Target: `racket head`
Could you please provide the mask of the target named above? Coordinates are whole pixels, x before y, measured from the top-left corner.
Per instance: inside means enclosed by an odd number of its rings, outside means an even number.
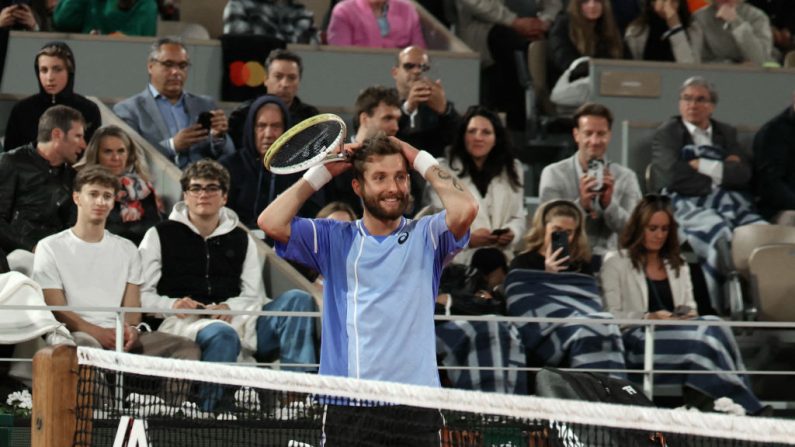
[[[263,163],[266,169],[275,174],[289,174],[302,171],[321,163],[325,160],[329,153],[336,149],[344,140],[346,133],[346,125],[343,119],[334,114],[328,113],[317,115],[304,120],[290,128],[275,141],[266,152],[263,158]]]

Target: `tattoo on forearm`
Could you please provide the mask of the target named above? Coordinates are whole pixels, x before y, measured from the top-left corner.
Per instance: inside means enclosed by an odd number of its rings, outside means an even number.
[[[453,175],[438,166],[434,166],[433,169],[439,179],[445,181],[450,181],[455,189],[462,192],[464,191],[463,187]]]

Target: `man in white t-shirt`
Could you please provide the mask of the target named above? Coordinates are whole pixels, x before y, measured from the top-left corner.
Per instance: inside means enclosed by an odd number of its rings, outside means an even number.
[[[73,227],[39,241],[34,259],[33,279],[41,285],[46,303],[52,306],[101,307],[140,307],[140,285],[143,281],[138,249],[130,242],[105,230],[107,216],[114,206],[115,197],[120,185],[117,177],[105,168],[92,165],[81,170],[75,179],[73,197],[78,210],[77,221]],[[140,332],[137,326],[140,321],[140,314],[126,312],[122,344],[124,351],[167,357],[197,360],[201,354],[198,348],[190,339],[157,332]],[[116,325],[115,312],[55,311],[56,319],[64,323],[72,333],[78,345],[109,349],[116,348]]]

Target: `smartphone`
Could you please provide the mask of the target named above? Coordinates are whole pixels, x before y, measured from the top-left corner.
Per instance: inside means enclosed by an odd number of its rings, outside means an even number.
[[[501,229],[496,229],[491,232],[491,234],[495,236],[499,236],[508,232],[510,230],[506,228],[499,228]]]
[[[602,191],[604,184],[604,174],[605,164],[603,160],[594,158],[588,161],[588,170],[587,174],[588,176],[596,179],[596,183],[591,189],[591,191]]]
[[[209,131],[212,125],[212,118],[213,116],[211,112],[207,111],[200,113],[197,120],[197,124],[200,124],[202,128]]]
[[[565,231],[554,231],[551,236],[551,243],[552,247],[551,252],[554,254],[559,248],[563,248],[561,252],[558,256],[557,259],[563,258],[569,256],[569,252],[568,233]],[[568,265],[570,261],[566,261],[563,265]]]

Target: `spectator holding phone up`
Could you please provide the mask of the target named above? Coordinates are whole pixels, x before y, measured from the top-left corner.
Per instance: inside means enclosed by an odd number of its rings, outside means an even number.
[[[505,128],[495,113],[480,106],[472,106],[467,111],[460,124],[446,158],[439,158],[441,166],[457,176],[461,185],[469,189],[479,203],[479,211],[471,227],[469,246],[455,257],[455,263],[468,264],[474,250],[483,247],[495,247],[501,249],[509,260],[513,258],[515,244],[525,229],[526,211],[524,207],[523,170],[520,163],[515,157]],[[441,200],[429,187],[426,194],[433,209],[437,211],[444,209]]]
[[[591,255],[584,224],[584,217],[580,208],[573,202],[566,200],[554,200],[542,204],[537,210],[533,219],[533,225],[525,239],[527,249],[512,260],[510,269],[520,268],[524,269],[541,270],[554,273],[561,272],[577,272],[590,275],[594,274],[591,264]]]

